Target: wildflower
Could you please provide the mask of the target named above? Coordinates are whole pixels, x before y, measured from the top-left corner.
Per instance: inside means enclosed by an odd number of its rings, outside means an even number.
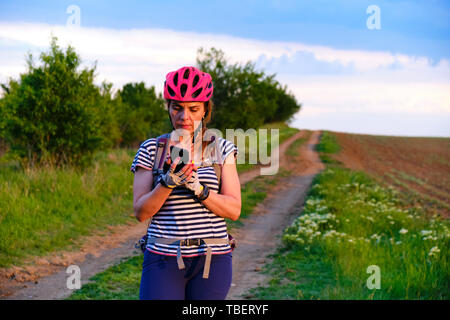
[[[401,234],[405,234],[409,231],[408,230],[403,228],[398,232]]]
[[[426,236],[432,233],[432,231],[430,230],[422,230],[421,233],[422,236]]]
[[[398,245],[402,243],[402,241],[398,241],[394,244]]]
[[[374,234],[369,238],[374,239],[376,239],[377,243],[380,241],[381,237],[381,235]]]
[[[429,253],[428,256],[433,256],[437,255],[440,251],[440,249],[436,246],[435,246],[431,248]]]

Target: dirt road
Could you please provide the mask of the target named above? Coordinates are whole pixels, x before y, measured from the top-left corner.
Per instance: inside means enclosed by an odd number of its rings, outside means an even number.
[[[101,234],[88,237],[83,240],[83,244],[80,250],[75,252],[58,252],[43,258],[36,258],[24,267],[14,267],[6,269],[0,271],[0,299],[63,299],[73,292],[67,288],[66,283],[69,274],[65,273],[68,266],[74,264],[78,265],[82,271],[81,276],[81,284],[87,283],[89,278],[126,258],[141,253],[134,249],[134,242],[145,232],[147,224],[135,222],[125,226],[111,227],[107,236]],[[261,258],[275,249],[280,234],[298,212],[306,192],[311,182],[313,175],[323,167],[317,155],[313,149],[314,144],[318,142],[320,132],[313,132],[307,144],[302,147],[299,156],[291,161],[282,156],[280,160],[280,166],[296,172],[294,176],[283,179],[280,192],[273,193],[260,205],[240,230],[232,234],[239,240],[239,249],[235,250],[233,262],[234,272],[233,284],[239,283],[239,286],[232,286],[227,299],[235,299],[249,288],[256,286],[263,279],[254,271],[262,262]],[[257,168],[239,175],[242,185],[259,175],[261,169]],[[280,146],[279,153],[283,155],[291,143],[305,134],[304,129],[287,140]],[[266,238],[261,240],[261,234]]]

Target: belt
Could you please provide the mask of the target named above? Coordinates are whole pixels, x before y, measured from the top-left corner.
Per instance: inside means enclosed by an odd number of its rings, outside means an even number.
[[[165,238],[149,237],[146,243],[156,243],[163,244],[178,245],[177,250],[177,263],[179,269],[184,269],[185,267],[181,254],[181,246],[192,246],[194,245],[199,246],[204,243],[207,247],[207,251],[204,269],[203,278],[207,279],[209,276],[210,265],[212,252],[210,245],[215,244],[229,244],[229,239],[211,238],[194,239],[174,238]]]

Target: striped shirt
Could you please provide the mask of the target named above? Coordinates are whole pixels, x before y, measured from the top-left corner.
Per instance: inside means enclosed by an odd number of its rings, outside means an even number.
[[[215,214],[196,198],[191,191],[183,187],[175,187],[161,208],[153,217],[147,232],[149,237],[175,238],[219,238],[228,239],[226,220]],[[212,191],[219,192],[219,187],[218,180],[211,162],[216,162],[223,163],[226,158],[231,154],[238,155],[238,149],[236,145],[226,139],[220,138],[218,140],[216,154],[221,158],[209,161],[210,166],[200,166],[198,169],[198,177],[201,183],[206,184]],[[131,170],[134,174],[138,166],[148,170],[152,170],[156,152],[156,138],[150,138],[142,143],[131,165]],[[155,253],[167,255],[176,256],[178,245],[173,245],[161,244],[155,243],[153,244],[147,243],[147,249]],[[207,245],[203,244],[199,246],[181,246],[181,253],[183,257],[190,257],[206,254]],[[213,254],[224,254],[230,252],[231,248],[229,244],[210,245]]]

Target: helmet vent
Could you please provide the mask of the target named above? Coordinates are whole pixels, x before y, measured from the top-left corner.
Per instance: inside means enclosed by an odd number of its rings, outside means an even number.
[[[183,76],[184,79],[188,79],[190,73],[190,69],[186,69]]]
[[[198,95],[202,92],[203,88],[200,88],[198,89],[191,95],[193,99],[197,98]]]
[[[186,84],[182,84],[180,88],[180,92],[182,97],[184,97],[186,93],[187,89],[187,85]]]
[[[193,88],[196,87],[197,83],[198,84],[200,78],[197,74],[194,78],[192,86]]]
[[[173,80],[175,86],[178,86],[178,73],[176,73]]]
[[[175,93],[173,89],[168,85],[167,87],[168,91],[171,96],[175,96]]]

